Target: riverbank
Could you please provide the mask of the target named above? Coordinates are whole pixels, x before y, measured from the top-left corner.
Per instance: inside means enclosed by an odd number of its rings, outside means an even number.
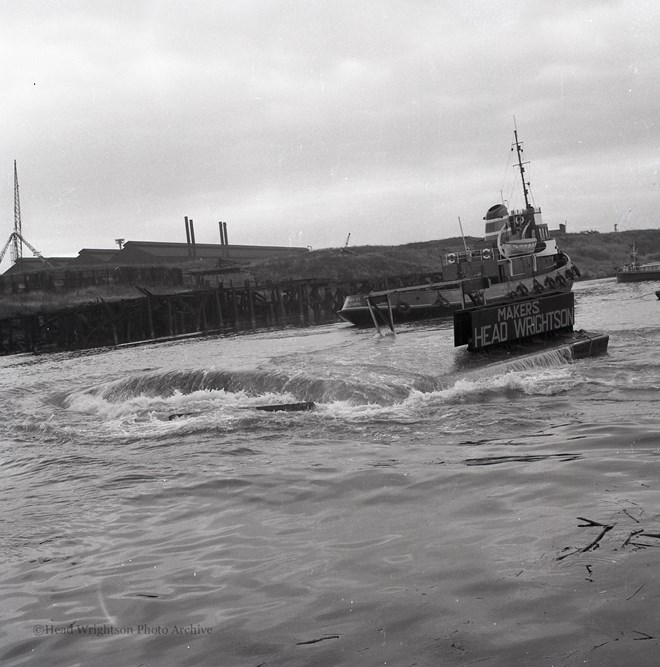
[[[259,280],[281,280],[285,278],[305,279],[318,278],[349,280],[367,280],[373,276],[388,277],[417,272],[428,273],[441,271],[440,259],[444,254],[463,250],[463,239],[459,237],[393,246],[359,246],[342,249],[324,249],[292,257],[272,259],[254,266],[252,271]],[[647,229],[605,233],[594,232],[584,233],[552,233],[560,249],[569,255],[580,268],[583,279],[605,278],[615,276],[616,268],[630,262],[630,254],[634,243],[638,253],[638,261],[642,263],[660,259],[660,229]],[[474,247],[481,240],[476,237],[466,237],[467,247]]]
[[[396,281],[424,273],[434,280],[441,280],[441,257],[446,253],[460,251],[463,247],[463,239],[459,237],[406,244],[396,246],[363,246],[321,249],[307,253],[270,260],[244,267],[233,284],[242,285],[246,279],[259,284],[273,283],[280,284],[300,281],[330,284],[341,283],[354,283],[360,292],[375,289],[385,281]],[[554,234],[560,247],[579,266],[583,280],[615,276],[616,268],[628,262],[633,243],[638,250],[638,261],[642,263],[660,259],[660,230],[649,229],[606,233]],[[65,308],[105,301],[114,301],[139,297],[142,293],[133,284],[111,285],[105,284],[69,290],[38,290],[10,292],[6,290],[0,297],[0,319],[53,312]],[[141,281],[138,285],[157,295],[182,293],[190,290],[191,286],[176,287]],[[466,237],[466,243],[473,248],[480,240],[475,237]],[[225,279],[223,287],[227,288],[231,282]]]

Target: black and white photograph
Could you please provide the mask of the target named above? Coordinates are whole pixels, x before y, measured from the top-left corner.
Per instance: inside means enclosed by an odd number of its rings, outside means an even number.
[[[0,0],[0,565],[0,663],[9,667],[195,667],[451,667],[656,666],[660,649],[660,288],[660,3],[637,0]]]

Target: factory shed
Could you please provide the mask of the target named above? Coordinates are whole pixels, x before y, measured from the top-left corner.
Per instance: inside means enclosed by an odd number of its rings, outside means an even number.
[[[153,265],[192,262],[202,260],[222,260],[232,262],[247,263],[266,259],[277,256],[282,256],[309,252],[307,248],[301,247],[209,244],[197,243],[178,243],[139,241],[126,241],[122,249],[116,253],[110,264],[119,266],[124,265]]]
[[[37,257],[23,257],[17,259],[15,263],[10,266],[2,275],[6,276],[46,271],[67,267],[75,258],[67,257],[47,257],[43,258]]]
[[[118,248],[104,249],[89,249],[85,248],[80,250],[78,256],[70,262],[69,266],[71,269],[75,269],[85,267],[103,265],[107,264],[116,256],[119,251]]]

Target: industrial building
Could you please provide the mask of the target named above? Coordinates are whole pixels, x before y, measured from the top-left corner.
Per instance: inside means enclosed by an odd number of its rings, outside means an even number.
[[[192,262],[200,260],[211,260],[238,263],[248,263],[264,260],[271,257],[294,254],[309,251],[304,247],[241,245],[208,244],[194,243],[177,243],[142,241],[127,241],[108,263],[116,265],[154,265]]]
[[[272,257],[308,252],[308,248],[300,247],[244,245],[230,245],[228,241],[227,222],[219,222],[220,244],[196,243],[193,220],[185,217],[186,243],[146,241],[127,241],[115,238],[118,248],[102,249],[85,248],[80,250],[77,257],[45,257],[24,238],[22,229],[16,160],[14,162],[14,228],[0,253],[0,263],[7,249],[11,248],[12,266],[2,274],[8,276],[60,270],[80,271],[126,267],[141,267],[184,266],[204,270],[235,268],[239,270],[246,265]],[[35,256],[30,258],[23,257],[23,244],[29,248]]]

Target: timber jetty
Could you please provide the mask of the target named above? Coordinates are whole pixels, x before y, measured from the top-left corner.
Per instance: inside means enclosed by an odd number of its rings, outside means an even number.
[[[154,294],[146,287],[134,285],[139,297],[112,301],[98,298],[94,302],[55,310],[0,319],[0,355],[36,352],[78,350],[214,334],[229,334],[254,330],[312,326],[341,321],[337,315],[347,295],[432,280],[432,275],[417,274],[385,279],[375,279],[368,282],[352,281],[301,280],[278,283],[263,283],[247,280],[240,283],[167,294]]]

